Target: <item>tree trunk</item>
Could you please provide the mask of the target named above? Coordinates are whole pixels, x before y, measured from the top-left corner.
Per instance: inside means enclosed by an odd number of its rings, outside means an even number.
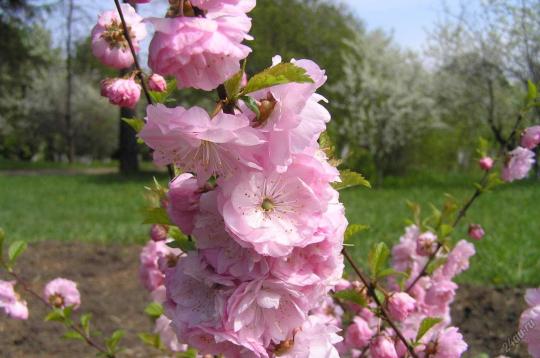
[[[67,34],[66,43],[66,93],[65,116],[67,154],[68,160],[71,164],[74,161],[75,157],[74,132],[72,124],[72,89],[72,56],[71,52],[72,32],[73,11],[74,7],[73,0],[68,0],[68,13],[66,25]]]

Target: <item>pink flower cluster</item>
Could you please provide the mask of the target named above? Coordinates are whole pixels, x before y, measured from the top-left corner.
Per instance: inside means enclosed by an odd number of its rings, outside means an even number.
[[[227,79],[240,70],[240,60],[244,59],[251,52],[250,48],[242,44],[244,40],[252,38],[247,34],[251,27],[251,19],[246,15],[255,5],[255,0],[229,0],[225,1],[205,0],[178,1],[178,5],[172,0],[167,18],[152,18],[148,20],[154,25],[156,31],[149,47],[149,65],[155,73],[175,76],[179,88],[191,87],[206,90],[212,90]],[[184,7],[180,8],[182,2]]]
[[[165,274],[164,285],[166,289],[165,313],[180,343],[194,347],[202,354],[222,354],[228,357],[266,357],[278,355],[288,357],[339,357],[334,345],[342,340],[335,322],[319,311],[328,293],[341,278],[344,264],[341,252],[344,232],[347,225],[343,207],[330,183],[339,181],[339,171],[329,164],[317,141],[331,116],[319,103],[323,98],[314,92],[326,81],[325,73],[314,63],[306,59],[294,62],[305,69],[315,83],[292,83],[274,86],[253,95],[261,106],[270,105],[265,117],[258,117],[242,104],[231,114],[219,112],[212,118],[201,108],[168,108],[162,105],[148,106],[147,123],[139,135],[153,149],[155,162],[162,165],[173,164],[186,171],[171,181],[165,205],[171,221],[193,239],[197,249],[181,257],[175,266],[161,271]],[[191,1],[210,6],[218,1]],[[156,270],[155,258],[148,267]]]
[[[57,278],[47,283],[44,289],[44,296],[51,306],[58,308],[72,307],[72,308],[76,309],[80,306],[81,300],[79,291],[75,282],[62,278]]]
[[[529,354],[534,358],[540,358],[540,288],[536,289],[530,289],[526,291],[525,299],[529,307],[522,314],[520,320],[520,328],[519,332],[528,347]]]
[[[22,300],[15,290],[16,281],[4,281],[0,280],[0,308],[4,309],[5,313],[11,318],[21,320],[27,320],[29,313],[26,301]]]
[[[454,248],[445,256],[446,262],[431,275],[420,278],[414,286],[409,287],[418,276],[428,260],[425,248],[430,247],[438,240],[432,232],[421,232],[417,226],[413,225],[407,228],[399,243],[392,249],[392,266],[397,271],[411,273],[404,285],[405,290],[399,288],[394,278],[389,279],[389,289],[386,294],[385,305],[390,318],[396,323],[407,339],[415,339],[421,322],[428,317],[437,317],[443,319],[422,338],[419,345],[414,348],[418,356],[442,357],[455,358],[460,357],[467,348],[462,336],[455,327],[450,327],[450,305],[453,301],[457,285],[452,281],[455,276],[468,268],[470,258],[475,252],[473,245],[465,241],[459,241]],[[387,329],[379,332],[380,320],[370,309],[375,307],[373,302],[366,296],[366,289],[361,283],[344,281],[335,287],[337,291],[353,289],[366,297],[368,304],[367,308],[354,304],[347,304],[347,309],[355,313],[353,321],[344,327],[346,340],[338,346],[341,354],[356,357],[364,350],[368,350],[371,357],[378,358],[389,357],[393,358],[402,357],[407,354],[406,348],[398,338],[393,330]],[[325,310],[332,317],[341,322],[343,312],[334,304],[330,302]],[[434,252],[430,248],[427,252]]]

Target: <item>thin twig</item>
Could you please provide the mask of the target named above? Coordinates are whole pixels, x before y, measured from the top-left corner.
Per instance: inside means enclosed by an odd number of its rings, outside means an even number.
[[[12,276],[16,281],[19,286],[23,288],[23,290],[27,292],[33,296],[39,301],[45,305],[49,309],[55,308],[44,298],[36,292],[17,274],[11,270],[7,270],[8,274]],[[77,332],[84,340],[88,345],[94,348],[100,352],[110,356],[108,351],[95,341],[75,324],[71,322],[67,321],[66,323],[67,327]]]
[[[379,308],[382,315],[385,320],[390,326],[394,331],[399,339],[406,347],[410,355],[414,358],[418,357],[416,353],[413,348],[404,336],[400,330],[390,317],[386,309],[379,299],[376,294],[374,285],[370,281],[362,272],[352,259],[348,252],[343,248],[342,252],[344,256],[367,289],[367,293],[371,296],[375,303]]]

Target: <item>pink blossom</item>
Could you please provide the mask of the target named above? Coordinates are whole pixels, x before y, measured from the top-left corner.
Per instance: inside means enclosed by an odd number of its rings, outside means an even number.
[[[122,25],[118,12],[114,10],[104,12],[99,16],[98,21],[92,30],[91,36],[92,40],[92,52],[102,63],[108,66],[119,69],[127,68],[133,64],[134,60],[129,48],[127,41],[124,36]],[[146,28],[143,22],[143,18],[137,14],[134,8],[128,4],[122,4],[121,8],[128,26],[135,51],[139,52],[139,43],[146,35]]]
[[[438,335],[435,347],[436,352],[432,356],[435,358],[457,358],[461,357],[464,352],[468,349],[468,346],[463,339],[463,337],[456,327],[448,327],[441,331]]]
[[[449,254],[447,260],[442,269],[443,273],[446,277],[450,279],[456,275],[468,269],[469,267],[469,258],[473,256],[476,252],[473,244],[470,243],[464,240],[460,240],[452,250]]]
[[[398,271],[403,272],[410,270],[411,272],[410,276],[413,277],[417,276],[427,260],[426,257],[418,255],[416,251],[417,243],[420,232],[419,228],[415,225],[412,225],[407,227],[404,235],[400,237],[400,242],[392,248],[392,267]]]
[[[151,292],[155,290],[164,283],[164,272],[167,267],[175,265],[179,255],[182,253],[180,249],[172,248],[166,245],[166,241],[149,241],[142,250],[140,254],[140,258],[139,277],[141,282],[147,290]]]
[[[356,316],[353,321],[349,326],[346,331],[345,338],[345,342],[346,346],[350,349],[362,349],[369,344],[370,341],[374,334],[374,331],[370,327],[368,323],[362,317]]]
[[[168,232],[168,228],[166,226],[158,224],[154,224],[151,228],[150,233],[151,239],[154,241],[163,241],[167,239]]]
[[[402,321],[406,319],[411,312],[413,312],[416,306],[415,303],[417,302],[411,296],[404,292],[398,292],[391,295],[388,301],[388,310],[391,318],[397,321]]]
[[[540,144],[540,125],[536,125],[528,128],[524,130],[521,140],[521,146],[527,149],[533,149]]]
[[[162,315],[156,320],[154,329],[154,333],[159,334],[161,342],[172,352],[183,352],[187,350],[188,346],[184,344],[179,343],[175,333],[171,325],[171,321],[166,316]]]
[[[166,81],[164,77],[158,74],[154,73],[148,79],[148,86],[151,91],[162,92],[166,91],[167,89],[167,85]]]
[[[479,165],[482,170],[489,171],[493,167],[494,161],[491,157],[485,156],[486,157],[482,157],[478,162]]]
[[[47,283],[44,289],[44,296],[47,301],[53,306],[57,308],[72,307],[76,310],[80,305],[81,301],[79,289],[78,291],[77,287],[77,283],[70,280],[65,279],[61,278],[57,278]]]
[[[480,240],[484,237],[485,233],[481,225],[477,224],[470,224],[468,230],[468,234],[471,238],[476,240]]]
[[[118,78],[114,79],[106,79],[101,82],[101,96],[108,98],[110,103],[121,107],[134,108],[139,100],[141,92],[141,86],[132,79],[127,79]]]
[[[527,345],[529,354],[534,358],[540,358],[540,288],[536,289],[528,289],[526,292],[525,298],[529,308],[523,312],[520,318],[520,322],[519,327],[524,336],[523,339]]]
[[[277,344],[291,337],[294,329],[300,327],[306,318],[310,304],[305,297],[297,288],[279,280],[271,279],[262,279],[240,284],[227,302],[227,327],[238,335],[241,342],[247,340],[260,339],[263,345],[267,346],[272,342]]]
[[[531,150],[520,147],[516,147],[513,151],[509,152],[505,164],[502,174],[502,178],[504,181],[511,182],[515,180],[519,180],[526,177],[535,161],[534,156],[536,155]]]
[[[417,240],[416,253],[421,256],[430,256],[434,251],[437,240],[437,236],[432,232],[428,231],[419,235]]]
[[[293,347],[278,356],[282,357],[289,358],[310,358],[314,357],[335,358],[339,358],[338,352],[334,346],[336,343],[340,342],[344,339],[336,333],[340,330],[336,326],[329,324],[323,317],[316,315],[310,315],[302,325],[300,329],[294,336]]]
[[[156,31],[150,45],[149,52],[149,65],[156,73],[175,76],[179,88],[191,87],[206,90],[213,90],[220,84],[240,70],[240,60],[244,59],[251,52],[250,48],[242,44],[245,39],[252,39],[247,33],[251,27],[251,19],[245,14],[255,5],[255,1],[249,0],[244,0],[235,2],[199,1],[195,2],[201,11],[206,12],[204,17],[194,16],[185,16],[170,18],[151,18],[150,22],[154,25]]]
[[[191,235],[194,227],[194,218],[198,211],[198,205],[201,192],[196,179],[191,173],[183,173],[177,177],[170,183],[170,187],[168,193],[168,202],[167,211],[172,222],[180,228],[184,234]]]
[[[250,127],[248,118],[240,114],[231,115],[220,112],[212,120],[205,110],[198,107],[194,107],[187,110],[182,107],[168,108],[163,105],[147,106],[147,122],[139,135],[154,151],[154,160],[159,166],[173,163],[185,170],[197,173],[197,178],[202,185],[212,175],[227,177],[237,173],[243,167],[249,166],[257,168],[253,155],[255,146],[263,143],[254,129]]]
[[[432,280],[431,287],[426,291],[425,302],[429,305],[440,307],[445,307],[453,301],[457,287],[455,283],[443,277],[439,278],[441,279],[436,280]]]
[[[15,281],[6,281],[0,280],[0,308],[3,308],[5,312],[10,318],[20,320],[24,320],[28,319],[29,314],[26,301],[22,300],[19,296],[14,289]]]
[[[380,335],[371,343],[370,348],[371,357],[376,358],[398,358],[394,344],[386,335]]]

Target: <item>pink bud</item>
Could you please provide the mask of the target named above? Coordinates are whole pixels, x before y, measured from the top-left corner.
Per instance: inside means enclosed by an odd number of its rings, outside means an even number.
[[[404,292],[399,292],[391,295],[388,301],[388,310],[391,318],[397,321],[404,321],[413,310],[414,312],[416,300]]]
[[[156,225],[152,225],[150,232],[151,239],[154,241],[162,241],[167,239],[168,230],[166,226],[158,224],[154,224]]]
[[[485,234],[484,230],[483,229],[480,224],[470,224],[468,230],[468,235],[473,239],[477,240],[481,240]]]
[[[528,149],[533,149],[540,144],[540,125],[536,125],[528,128],[524,130],[521,140],[521,146]]]
[[[393,342],[387,337],[383,335],[380,335],[373,341],[370,347],[371,358],[397,358],[398,356]]]
[[[494,162],[492,158],[487,156],[482,158],[478,162],[481,169],[487,171],[491,170],[491,169],[493,166]]]
[[[353,322],[347,329],[345,337],[345,342],[347,346],[352,349],[362,349],[368,344],[374,333],[366,321],[362,318],[358,316],[354,318]]]
[[[44,297],[53,307],[58,308],[72,307],[76,310],[80,305],[81,301],[79,292],[77,288],[77,284],[73,281],[61,278],[57,278],[47,283],[44,289]]]
[[[149,88],[151,91],[162,92],[166,91],[167,87],[167,85],[166,81],[164,77],[158,74],[154,73],[149,77],[148,82]]]
[[[134,108],[138,101],[139,101],[141,89],[140,85],[136,83],[133,79],[122,79],[118,78],[116,79],[106,79],[101,82],[101,95],[108,98],[111,103],[121,107]]]
[[[431,255],[434,251],[435,247],[435,244],[437,240],[437,236],[431,232],[429,231],[418,236],[416,249],[416,253],[421,256],[427,256]]]

